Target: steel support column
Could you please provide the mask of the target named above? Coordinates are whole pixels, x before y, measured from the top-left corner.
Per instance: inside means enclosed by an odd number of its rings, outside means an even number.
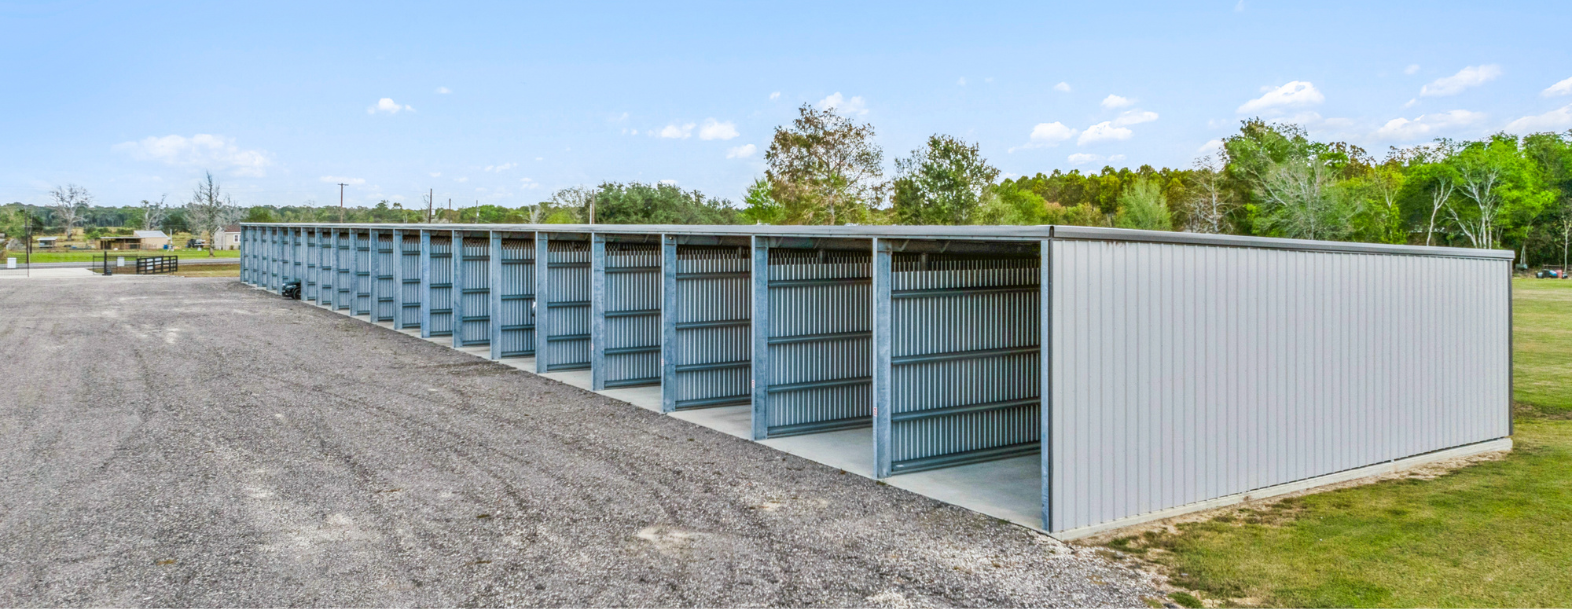
[[[769,245],[766,237],[752,236],[752,291],[752,311],[751,328],[752,332],[751,369],[753,377],[752,404],[752,438],[759,441],[768,437],[768,419],[770,371],[769,353],[770,321],[769,292]]]
[[[590,366],[593,391],[600,391],[606,388],[605,350],[606,346],[605,311],[606,307],[605,299],[606,293],[605,266],[606,247],[604,235],[596,233],[591,235],[591,287]]]
[[[660,332],[661,360],[662,411],[668,413],[676,411],[677,390],[676,375],[676,324],[678,315],[677,298],[677,237],[673,235],[661,235],[661,328]]]
[[[548,372],[548,358],[550,351],[547,339],[551,323],[549,279],[550,275],[549,262],[549,233],[537,231],[535,235],[535,297],[532,303],[535,323],[534,344],[536,363],[536,372],[542,374]]]
[[[891,290],[893,257],[888,240],[875,238],[873,242],[872,278],[872,368],[874,472],[875,479],[891,476],[892,463],[891,440],[891,389],[892,361]]]
[[[420,308],[419,312],[420,334],[421,338],[431,338],[431,255],[430,230],[421,229],[420,234],[420,254],[419,258],[420,278]]]
[[[463,231],[452,231],[449,246],[451,270],[451,287],[449,291],[452,346],[457,349],[463,346],[464,312],[464,304],[463,292],[466,285],[463,270],[464,251],[463,246]]]
[[[503,321],[502,296],[504,289],[501,234],[497,231],[489,231],[488,256],[488,274],[489,278],[488,309],[489,318],[488,331],[489,358],[493,360],[502,360],[503,344]]]

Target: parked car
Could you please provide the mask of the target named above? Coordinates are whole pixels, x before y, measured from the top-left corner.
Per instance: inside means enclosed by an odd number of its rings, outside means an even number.
[[[1553,269],[1542,269],[1536,273],[1535,277],[1541,279],[1553,279],[1566,278],[1561,271]]]
[[[205,239],[188,239],[186,246],[187,249],[204,249],[207,247]]]

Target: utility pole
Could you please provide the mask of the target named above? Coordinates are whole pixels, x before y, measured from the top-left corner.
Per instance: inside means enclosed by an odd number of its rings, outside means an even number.
[[[344,187],[347,185],[344,183],[338,183],[341,188],[340,215],[339,222],[343,224],[345,220],[344,197]]]
[[[428,208],[427,223],[429,224],[433,222],[434,206],[434,189],[430,189],[428,193]]]

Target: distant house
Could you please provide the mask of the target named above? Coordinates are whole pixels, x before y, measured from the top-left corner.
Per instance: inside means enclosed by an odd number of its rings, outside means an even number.
[[[239,224],[232,224],[224,227],[221,232],[215,235],[214,244],[215,249],[230,250],[235,250],[239,248],[240,242],[241,228]]]
[[[99,239],[99,248],[105,250],[156,250],[163,249],[171,243],[171,238],[160,230],[138,230],[127,236],[106,236]]]
[[[59,238],[51,236],[49,237],[39,237],[37,240],[39,248],[51,248],[55,247]]]

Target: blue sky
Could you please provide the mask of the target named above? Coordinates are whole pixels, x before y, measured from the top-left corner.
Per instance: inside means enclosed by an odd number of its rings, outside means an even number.
[[[1440,137],[1475,138],[1500,130],[1536,131],[1572,129],[1572,2],[1279,3],[1233,0],[1186,3],[791,2],[770,5],[735,3],[196,3],[0,2],[0,202],[45,203],[51,186],[73,182],[89,188],[100,205],[125,205],[162,195],[182,201],[203,171],[211,170],[242,204],[336,204],[341,181],[351,206],[386,199],[414,204],[431,188],[440,202],[522,205],[545,199],[557,188],[611,181],[664,181],[736,201],[762,168],[773,127],[790,121],[801,104],[829,105],[875,126],[888,163],[938,132],[973,141],[1005,175],[1130,165],[1187,166],[1250,115],[1302,122],[1316,138],[1347,140],[1374,152]]]

